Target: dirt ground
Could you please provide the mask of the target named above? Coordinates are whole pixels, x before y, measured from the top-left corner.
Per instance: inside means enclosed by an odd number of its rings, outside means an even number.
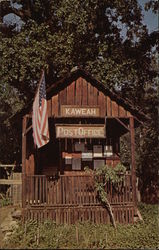
[[[2,232],[1,227],[2,223],[3,225],[7,224],[5,225],[9,224],[12,219],[11,214],[16,208],[17,207],[13,206],[9,205],[11,206],[0,207],[0,249],[4,248],[3,247],[3,239],[5,234]]]

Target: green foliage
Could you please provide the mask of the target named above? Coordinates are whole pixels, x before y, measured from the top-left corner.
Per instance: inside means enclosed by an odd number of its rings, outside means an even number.
[[[0,193],[0,207],[2,207],[6,206],[11,205],[11,199],[6,195],[2,193]]]
[[[93,73],[108,86],[114,87],[114,84],[121,85],[122,81],[132,81],[138,72],[135,65],[136,60],[125,56],[125,50],[121,36],[121,29],[119,24],[124,25],[127,32],[127,38],[130,48],[133,44],[132,36],[140,37],[145,32],[144,27],[141,23],[141,11],[136,0],[132,2],[122,1],[100,1],[96,0],[79,2],[78,0],[60,1],[33,1],[30,3],[22,0],[14,2],[23,5],[19,10],[19,16],[24,19],[23,28],[18,32],[9,37],[2,36],[1,51],[1,58],[3,62],[1,69],[2,75],[1,77],[18,89],[24,96],[30,99],[33,95],[36,83],[39,76],[41,67],[48,68],[48,72],[52,77],[51,82],[64,73],[69,71],[74,65],[80,65]],[[125,77],[125,71],[127,71],[127,75]],[[12,5],[10,9],[14,9]]]
[[[11,199],[7,198],[1,198],[0,201],[0,207],[2,207],[6,206],[11,205]]]
[[[97,190],[99,195],[102,202],[106,202],[107,195],[105,191],[105,189],[107,182],[114,184],[120,183],[123,179],[125,172],[126,174],[126,169],[123,165],[119,163],[114,168],[106,165],[101,167],[94,171],[95,185],[95,186]]]
[[[128,170],[130,170],[131,158],[131,150],[130,137],[130,133],[128,133],[124,134],[124,135],[120,137],[120,157],[121,163],[125,165]]]
[[[97,190],[98,191],[99,191],[103,190],[105,194],[105,192],[104,190],[107,182],[110,182],[114,184],[120,183],[123,179],[126,172],[126,169],[124,165],[120,163],[118,163],[115,167],[111,167],[106,165],[102,166],[96,170],[92,170],[86,167],[85,170],[88,173],[90,173],[94,175],[95,183]]]
[[[144,222],[137,222],[132,225],[124,225],[118,224],[116,230],[110,225],[106,225],[102,224],[98,225],[87,222],[83,223],[78,223],[75,225],[57,225],[53,222],[49,221],[45,221],[44,223],[39,225],[34,221],[30,221],[23,225],[20,224],[17,230],[9,239],[4,246],[4,248],[31,249],[31,248],[38,249],[81,249],[116,249],[120,248],[129,249],[134,249],[138,248],[147,249],[156,249],[158,246],[158,225],[157,221],[158,215],[158,205],[150,205],[140,204],[139,208],[143,217]],[[76,232],[76,228],[78,228],[79,238],[77,242]]]
[[[104,205],[108,206],[109,201],[107,199],[107,194],[105,190],[107,182],[109,182],[115,185],[115,184],[120,183],[123,179],[125,172],[126,174],[126,169],[123,165],[119,163],[114,168],[106,165],[97,169],[94,174],[95,178],[95,186],[98,193],[101,201],[104,203],[107,203]]]
[[[113,183],[118,183],[122,181],[123,180],[123,176],[126,172],[126,168],[120,163],[118,163],[115,167],[111,167],[106,165],[102,167],[97,169],[95,172],[95,177],[98,181],[98,176],[99,178],[102,177],[105,181],[109,181]]]
[[[80,66],[89,71],[109,88],[114,90],[118,87],[122,96],[128,99],[136,106],[150,116],[154,114],[153,109],[149,109],[150,104],[149,100],[154,100],[154,92],[156,88],[156,70],[157,60],[151,50],[152,46],[157,45],[157,33],[152,40],[148,33],[146,28],[142,23],[142,13],[137,0],[130,1],[124,0],[86,0],[82,1],[76,0],[64,0],[60,1],[56,0],[36,0],[32,1],[18,0],[11,1],[5,0],[0,2],[0,7],[1,11],[0,16],[1,19],[0,28],[0,132],[1,136],[0,141],[0,161],[6,163],[11,163],[17,159],[21,162],[20,153],[20,146],[21,142],[20,135],[21,131],[20,126],[21,122],[20,120],[15,124],[11,124],[10,119],[16,112],[33,100],[35,91],[40,75],[42,67],[46,70],[46,77],[47,87],[68,72],[75,66]],[[156,115],[154,123],[149,124],[143,145],[138,152],[138,167],[141,177],[143,176],[145,163],[148,164],[147,171],[147,175],[153,169],[157,170],[157,147],[153,145],[153,138],[149,136],[149,131],[155,135],[156,133]],[[20,30],[14,25],[4,25],[3,18],[7,13],[14,13],[19,16],[22,23]],[[152,0],[145,5],[147,9],[151,8],[156,11],[158,5],[156,1]],[[127,165],[129,162],[129,154],[125,156]],[[126,34],[123,40],[122,26]],[[151,88],[151,93],[148,92],[148,84]],[[153,148],[153,153],[149,154],[149,150]],[[20,4],[17,9],[16,4]],[[145,98],[148,93],[149,98]]]
[[[99,199],[106,208],[108,211],[113,225],[116,229],[116,224],[112,210],[110,203],[107,197],[107,193],[106,188],[107,183],[112,183],[114,187],[116,185],[114,184],[119,184],[123,179],[124,175],[126,172],[126,168],[120,163],[118,163],[114,168],[106,165],[99,168],[97,170],[91,171],[93,173],[95,181],[95,187],[97,191],[99,198]],[[88,172],[90,172],[90,170],[86,168],[85,170]]]

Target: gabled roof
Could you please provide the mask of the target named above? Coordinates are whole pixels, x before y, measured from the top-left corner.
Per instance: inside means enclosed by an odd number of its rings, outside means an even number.
[[[92,76],[91,74],[82,69],[79,68],[71,72],[61,79],[51,85],[46,91],[47,99],[50,99],[52,96],[57,94],[58,92],[66,87],[74,81],[78,79],[80,77],[82,77],[95,87],[100,91],[102,91],[105,95],[109,96],[112,100],[117,102],[118,104],[122,106],[128,111],[132,113],[140,122],[145,121],[151,119],[145,115],[139,108],[133,106],[131,102],[128,100],[121,97],[120,94],[110,90],[100,81],[93,77]],[[31,112],[33,100],[28,104],[28,105],[15,115],[16,116],[22,116]]]
[[[145,121],[150,119],[142,112],[142,110],[139,110],[139,106],[138,108],[133,106],[133,104],[127,99],[122,98],[120,95],[120,94],[110,90],[100,81],[93,77],[92,76],[91,74],[82,69],[79,68],[72,72],[71,72],[61,79],[55,83],[50,86],[47,90],[47,99],[49,99],[54,95],[58,93],[58,92],[66,87],[74,81],[78,79],[80,77],[82,77],[95,87],[100,91],[102,91],[105,95],[109,96],[112,100],[116,101],[118,104],[122,106],[127,110],[133,114],[137,118],[141,121]]]

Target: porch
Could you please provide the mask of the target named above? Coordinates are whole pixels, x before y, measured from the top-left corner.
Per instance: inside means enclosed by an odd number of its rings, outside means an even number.
[[[75,174],[71,173],[68,175],[51,176],[41,175],[32,175],[24,177],[23,186],[25,196],[23,198],[23,205],[24,219],[34,219],[41,221],[48,219],[54,220],[58,224],[66,223],[71,224],[80,221],[88,221],[96,223],[109,223],[110,219],[106,208],[101,203],[95,188],[95,183],[93,175],[85,174],[87,173]],[[128,171],[122,182],[114,185],[107,181],[106,190],[107,196],[112,208],[114,215],[116,221],[120,223],[133,223],[135,210],[133,197],[132,176]]]

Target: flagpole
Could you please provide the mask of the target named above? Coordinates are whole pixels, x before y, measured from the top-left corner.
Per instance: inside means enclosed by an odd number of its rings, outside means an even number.
[[[40,85],[41,84],[44,73],[44,69],[42,69],[41,72],[41,76],[37,86],[36,89],[34,97],[34,100],[36,96]]]

